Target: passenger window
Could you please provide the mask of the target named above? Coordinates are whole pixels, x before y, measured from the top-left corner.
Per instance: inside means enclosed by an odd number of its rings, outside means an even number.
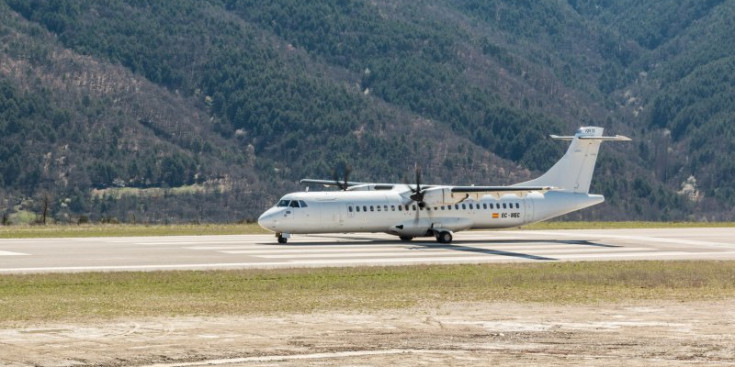
[[[503,209],[507,209],[506,204],[507,203],[503,203],[502,205]]]
[[[487,204],[485,203],[482,204],[483,208],[483,209],[487,209]]]
[[[458,210],[459,210],[459,204],[455,204],[455,209]]]
[[[395,211],[396,210],[394,205],[391,205],[391,211]]]
[[[412,208],[415,212],[417,210],[416,207],[416,205],[412,205]]]
[[[373,212],[374,210],[374,206],[371,205],[370,207],[370,211]]]
[[[388,209],[388,205],[384,205],[384,211],[386,211],[387,213]]]
[[[348,206],[348,210],[349,212],[353,212],[353,210],[352,206]]]
[[[360,206],[356,206],[356,211],[359,212],[360,212]]]
[[[461,205],[463,210],[466,210],[466,206],[467,205],[463,204]]]
[[[377,211],[381,211],[381,206],[379,205],[377,206],[376,207]]]
[[[519,209],[520,207],[519,203],[516,203],[516,209]]]
[[[367,206],[363,206],[363,211],[365,212],[369,211],[367,209]]]

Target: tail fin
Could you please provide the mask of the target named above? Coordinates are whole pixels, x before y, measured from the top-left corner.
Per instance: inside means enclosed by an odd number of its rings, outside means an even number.
[[[543,175],[533,180],[518,184],[524,186],[552,186],[557,187],[564,191],[578,193],[588,193],[595,165],[600,144],[604,141],[631,141],[628,137],[618,135],[614,136],[603,136],[603,127],[581,127],[574,136],[561,136],[551,135],[552,139],[563,140],[570,140],[571,144],[563,157]]]

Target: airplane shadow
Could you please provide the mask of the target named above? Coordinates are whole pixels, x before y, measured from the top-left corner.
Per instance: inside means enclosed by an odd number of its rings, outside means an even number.
[[[349,246],[372,245],[389,245],[402,244],[410,247],[410,250],[420,251],[424,249],[445,249],[449,250],[490,255],[520,258],[529,260],[546,261],[554,261],[559,259],[517,252],[474,247],[461,244],[476,244],[478,240],[455,240],[450,244],[443,244],[437,243],[432,239],[415,239],[410,242],[405,242],[397,240],[381,240],[369,237],[358,237],[350,236],[348,241],[332,242],[312,242],[304,243],[292,242],[285,245],[291,247],[300,247],[307,248],[317,246]],[[495,239],[481,241],[486,244],[504,245],[511,244],[559,244],[612,248],[621,247],[621,246],[597,243],[583,240],[510,240]],[[316,237],[340,239],[345,239],[345,237],[325,235],[309,236],[312,238]],[[278,245],[275,243],[258,243],[264,245]]]

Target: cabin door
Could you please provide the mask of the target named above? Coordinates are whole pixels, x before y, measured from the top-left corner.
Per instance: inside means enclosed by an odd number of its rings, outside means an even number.
[[[523,200],[524,204],[524,210],[525,214],[524,221],[526,223],[532,222],[534,217],[534,212],[533,199],[528,197],[527,197]]]

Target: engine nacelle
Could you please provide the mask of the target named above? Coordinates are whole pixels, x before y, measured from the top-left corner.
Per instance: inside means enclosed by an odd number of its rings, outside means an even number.
[[[423,194],[423,201],[426,205],[430,206],[447,205],[454,204],[463,200],[467,198],[467,194],[453,194],[450,187],[434,187],[425,190]]]

